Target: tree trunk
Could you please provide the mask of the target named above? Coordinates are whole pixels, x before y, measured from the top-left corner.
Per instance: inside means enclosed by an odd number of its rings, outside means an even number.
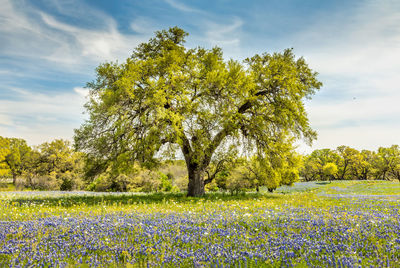
[[[347,165],[348,165],[346,162],[343,168],[343,171],[341,175],[340,180],[344,180],[345,175],[347,170]]]
[[[188,168],[188,177],[189,181],[188,186],[188,196],[196,197],[199,196],[203,196],[205,193],[203,175],[204,171],[203,173],[201,169],[196,169],[189,167]]]
[[[13,176],[13,185],[16,186],[16,180],[17,178],[16,174],[11,175]]]

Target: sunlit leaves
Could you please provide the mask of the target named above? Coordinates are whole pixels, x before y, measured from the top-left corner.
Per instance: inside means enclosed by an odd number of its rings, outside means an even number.
[[[376,152],[367,150],[359,151],[353,148],[346,146],[339,146],[336,150],[324,149],[315,150],[309,155],[304,157],[304,165],[301,171],[302,175],[305,180],[325,180],[329,179],[352,180],[350,179],[359,180],[379,179],[386,180],[391,180],[395,179],[400,181],[400,149],[398,145],[393,145],[390,147],[380,147]]]
[[[27,145],[26,141],[22,139],[12,138],[6,138],[0,137],[0,164],[2,164],[2,167],[5,174],[9,173],[13,178],[13,183],[15,184],[17,176],[22,174],[23,171],[26,170],[28,161],[30,156],[31,148]]]
[[[249,149],[253,153],[273,144],[283,136],[305,138],[308,142],[315,138],[315,133],[310,127],[302,99],[309,97],[322,86],[316,78],[317,74],[308,67],[303,58],[297,59],[291,49],[278,53],[258,55],[244,61],[224,60],[222,50],[217,47],[210,49],[201,48],[189,49],[184,46],[186,32],[176,27],[156,33],[155,37],[135,48],[131,57],[121,64],[113,63],[102,64],[97,69],[97,80],[88,84],[91,98],[86,106],[90,117],[76,132],[75,140],[77,147],[88,153],[89,157],[105,159],[104,164],[118,169],[127,163],[133,164],[135,160],[144,163],[155,162],[156,155],[167,144],[178,144],[188,164],[201,178],[213,158],[216,149],[229,139],[237,146]]]

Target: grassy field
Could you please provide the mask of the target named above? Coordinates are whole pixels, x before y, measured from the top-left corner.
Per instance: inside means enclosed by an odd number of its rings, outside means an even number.
[[[81,192],[72,193],[54,192],[0,192],[0,266],[23,267],[39,266],[46,267],[93,267],[145,267],[149,266],[178,267],[371,267],[400,267],[400,183],[347,181],[327,183],[323,182],[298,183],[292,187],[282,187],[272,194],[267,193],[232,196],[221,194],[209,194],[203,198],[188,198],[181,194],[105,194]]]

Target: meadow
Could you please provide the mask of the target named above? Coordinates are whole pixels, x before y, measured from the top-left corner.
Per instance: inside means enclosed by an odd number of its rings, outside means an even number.
[[[296,183],[293,187],[281,187],[274,193],[248,193],[234,196],[221,193],[210,193],[201,198],[191,198],[181,194],[161,194],[65,192],[0,192],[0,267],[7,267],[210,267],[400,267],[400,184],[395,182],[360,181]]]

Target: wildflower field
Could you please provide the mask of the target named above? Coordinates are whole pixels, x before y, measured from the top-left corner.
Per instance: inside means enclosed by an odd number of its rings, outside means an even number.
[[[189,198],[181,194],[98,194],[83,192],[70,193],[56,192],[0,192],[0,267],[172,267],[369,267],[400,267],[400,184],[392,182],[351,182],[299,183],[292,187],[284,187],[272,194],[264,193],[233,196],[221,194],[209,194],[202,198]]]

